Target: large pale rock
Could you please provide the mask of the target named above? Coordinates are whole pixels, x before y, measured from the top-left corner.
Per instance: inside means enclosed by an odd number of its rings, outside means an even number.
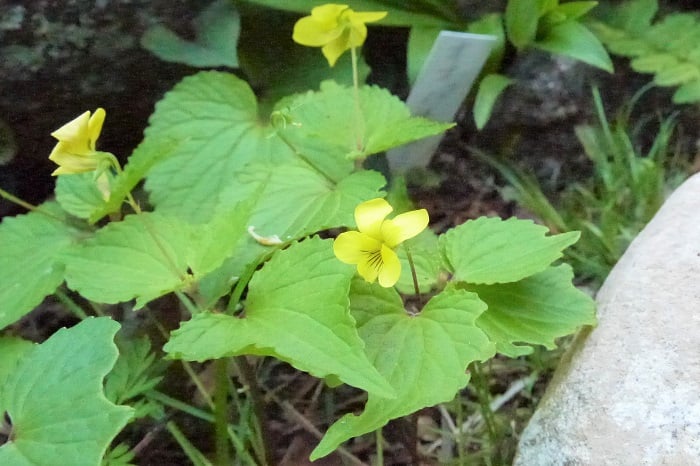
[[[514,466],[567,465],[615,466],[664,465],[691,466],[700,464],[700,174],[686,181],[667,201],[659,212],[632,244],[612,272],[598,295],[599,326],[580,335],[558,369],[546,394],[522,436]]]

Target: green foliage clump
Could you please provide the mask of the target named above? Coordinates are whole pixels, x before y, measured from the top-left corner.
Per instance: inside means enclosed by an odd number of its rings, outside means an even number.
[[[606,117],[599,93],[595,89],[594,100],[598,117],[597,125],[582,125],[575,128],[576,134],[592,164],[593,174],[589,179],[575,183],[566,188],[556,206],[547,199],[536,179],[520,170],[502,163],[476,150],[472,153],[498,169],[512,187],[505,192],[537,215],[554,231],[581,231],[581,240],[565,253],[579,277],[587,277],[600,285],[624,252],[631,241],[653,216],[664,201],[668,192],[682,181],[685,171],[672,156],[671,139],[675,126],[674,117],[668,118],[660,123],[657,136],[644,155],[634,141],[634,133],[628,115],[643,89],[631,102],[627,112],[621,112],[620,117],[611,124]]]
[[[1,464],[128,465],[139,453],[127,434],[110,450],[109,445],[128,422],[150,419],[168,431],[194,465],[210,465],[209,452],[188,438],[172,415],[175,410],[213,425],[216,464],[232,464],[230,449],[242,464],[271,464],[263,418],[251,423],[248,405],[262,418],[261,386],[247,357],[273,357],[334,386],[344,383],[367,392],[369,398],[361,415],[347,414],[332,424],[310,456],[315,459],[332,453],[346,440],[381,428],[391,420],[452,399],[471,380],[466,368],[502,354],[513,358],[533,352],[535,347],[555,348],[557,339],[595,322],[594,301],[573,285],[571,267],[556,263],[579,236],[575,231],[547,236],[548,230],[528,220],[485,218],[469,221],[440,235],[427,230],[427,211],[420,229],[408,235],[405,215],[386,221],[357,207],[389,195],[384,174],[364,167],[365,160],[389,149],[444,132],[453,126],[412,115],[406,105],[383,88],[359,85],[357,61],[353,59],[353,87],[326,80],[317,89],[282,97],[267,115],[249,83],[231,73],[207,70],[185,78],[158,102],[140,143],[123,169],[115,156],[95,149],[100,130],[86,112],[54,132],[58,164],[66,163],[56,185],[56,200],[35,206],[19,201],[29,213],[0,222],[0,329],[8,328],[53,293],[82,320],[74,327],[58,331],[40,346],[12,337],[0,337],[0,412],[10,418],[0,429],[8,440],[0,446]],[[161,30],[158,37],[173,46],[174,56],[214,63],[232,51],[215,45],[238,28],[213,14],[232,11],[218,2],[205,12],[216,32],[211,36],[200,22],[195,42],[185,42]],[[160,391],[163,355],[179,362],[204,401],[197,407]],[[357,270],[333,248],[335,231],[355,227],[359,230],[340,234],[359,239]],[[379,269],[390,262],[401,278],[376,284],[359,267]],[[211,391],[190,363],[209,363],[215,373]],[[146,317],[160,334],[156,339],[130,324]],[[250,402],[246,405],[228,370],[235,365]],[[161,305],[169,314],[170,334],[157,318]],[[402,211],[412,208],[406,194],[394,192]],[[234,426],[229,415],[235,404],[240,423]],[[1,188],[0,195],[18,201]]]
[[[631,0],[612,11],[608,20],[592,23],[591,28],[612,53],[630,58],[630,65],[636,72],[654,74],[653,84],[665,87],[678,87],[672,98],[675,104],[694,103],[700,101],[700,52],[697,45],[700,40],[700,16],[695,13],[671,13],[653,22],[658,9],[657,0]]]

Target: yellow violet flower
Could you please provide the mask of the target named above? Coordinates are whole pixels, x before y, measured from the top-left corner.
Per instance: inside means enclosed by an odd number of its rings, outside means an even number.
[[[99,108],[92,115],[89,110],[50,134],[59,141],[49,155],[49,159],[60,166],[52,174],[53,176],[64,174],[74,174],[92,171],[96,170],[103,159],[96,150],[96,142],[100,134],[106,114],[105,109]]]
[[[394,249],[404,241],[416,236],[427,227],[429,219],[427,211],[423,209],[415,210],[398,215],[392,219],[384,219],[393,209],[386,200],[378,198],[359,204],[355,210],[355,220],[359,231],[350,231],[342,233],[335,239],[333,247],[335,255],[341,262],[357,265],[358,273],[368,282],[373,282],[378,279],[380,285],[384,287],[391,287],[395,285],[401,275],[401,267],[399,259]]]
[[[312,9],[311,16],[303,17],[294,25],[293,40],[302,45],[314,47],[322,47],[322,52],[332,68],[340,56],[346,51],[362,45],[367,37],[367,30],[365,23],[377,21],[385,17],[388,12],[355,12],[346,5],[340,4],[325,4]]]

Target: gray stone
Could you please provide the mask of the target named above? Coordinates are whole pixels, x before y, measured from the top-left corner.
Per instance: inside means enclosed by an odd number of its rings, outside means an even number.
[[[700,464],[700,175],[695,175],[678,188],[629,248],[612,272],[597,296],[599,320],[598,326],[579,335],[558,369],[540,405],[522,435],[514,466],[577,465],[610,466],[668,465],[689,466]]]

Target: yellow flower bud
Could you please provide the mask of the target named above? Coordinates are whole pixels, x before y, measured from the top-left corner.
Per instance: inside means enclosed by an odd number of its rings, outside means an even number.
[[[50,134],[59,141],[49,155],[49,159],[60,166],[52,174],[53,176],[64,174],[73,174],[93,171],[97,169],[102,158],[96,150],[96,142],[99,137],[106,114],[105,109],[99,108],[92,115],[89,110]]]

